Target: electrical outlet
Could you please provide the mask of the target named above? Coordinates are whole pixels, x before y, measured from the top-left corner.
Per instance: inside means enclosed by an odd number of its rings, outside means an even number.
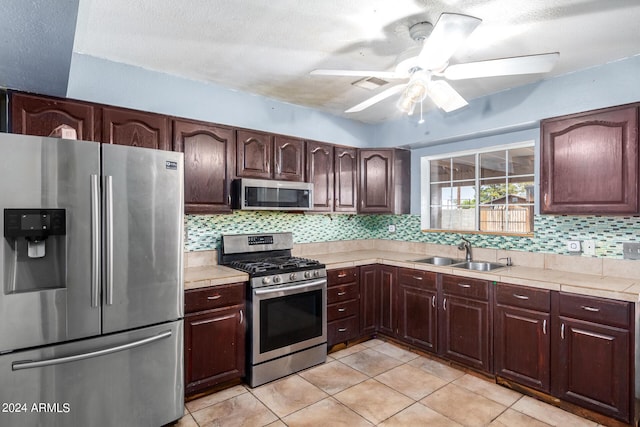
[[[640,243],[634,242],[623,242],[623,258],[631,260],[640,260]]]
[[[388,225],[388,232],[391,233],[395,233],[396,231],[396,225],[392,224]]]
[[[595,240],[585,240],[582,242],[582,246],[584,255],[596,256],[596,247]]]
[[[566,244],[568,252],[573,253],[579,253],[582,251],[581,248],[580,241],[574,240],[570,240],[566,242]]]

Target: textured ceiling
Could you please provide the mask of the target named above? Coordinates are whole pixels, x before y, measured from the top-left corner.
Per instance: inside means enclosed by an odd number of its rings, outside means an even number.
[[[310,76],[309,71],[318,68],[392,70],[398,54],[415,43],[408,35],[408,26],[421,20],[435,23],[442,12],[461,13],[481,18],[483,22],[451,60],[450,64],[548,52],[560,52],[560,60],[549,74],[500,77],[454,81],[450,84],[468,100],[543,79],[640,54],[640,1],[634,0],[313,0],[194,0],[177,2],[173,0],[80,0],[74,48],[76,52],[191,79],[209,82],[370,123],[397,118],[400,114],[395,105],[397,98],[393,97],[359,113],[345,114],[344,110],[385,89],[368,90],[350,85],[358,78],[344,77]],[[433,108],[429,101],[424,108]]]

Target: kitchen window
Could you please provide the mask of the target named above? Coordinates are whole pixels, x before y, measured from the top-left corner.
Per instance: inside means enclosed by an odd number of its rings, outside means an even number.
[[[533,234],[534,194],[534,142],[523,143],[472,151],[422,158],[422,230],[471,231],[504,234]]]

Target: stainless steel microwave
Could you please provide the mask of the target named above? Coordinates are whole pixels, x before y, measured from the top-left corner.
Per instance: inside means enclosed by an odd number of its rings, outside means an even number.
[[[232,186],[232,208],[244,210],[278,210],[303,211],[313,209],[313,183],[240,178],[233,181]]]

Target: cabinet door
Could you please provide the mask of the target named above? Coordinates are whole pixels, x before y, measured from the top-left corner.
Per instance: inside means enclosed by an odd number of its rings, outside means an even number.
[[[55,128],[61,125],[67,125],[75,129],[78,140],[100,141],[99,129],[96,125],[96,119],[99,113],[99,108],[87,103],[16,93],[11,93],[10,97],[11,115],[11,126],[10,131],[13,133],[40,136],[49,136]]]
[[[238,305],[230,307],[206,312],[199,314],[185,316],[185,390],[187,395],[228,380],[244,376],[245,362],[245,331],[243,305]]]
[[[184,153],[185,213],[220,213],[231,212],[230,199],[230,184],[235,158],[234,152],[235,146],[234,131],[228,128],[211,126],[203,123],[181,120],[173,120],[173,149]]]
[[[397,274],[397,267],[383,265],[379,266],[380,274],[380,309],[379,328],[380,332],[390,335],[397,335]]]
[[[299,181],[304,181],[304,141],[297,139],[278,135],[274,137],[274,172],[273,176],[276,180]]]
[[[243,130],[237,130],[236,150],[237,160],[237,177],[265,179],[272,179],[272,173],[273,144],[271,135],[262,132]]]
[[[555,394],[563,399],[628,422],[630,413],[630,335],[628,330],[561,316],[555,331],[555,345],[558,353],[554,355],[553,377],[555,382]]]
[[[102,142],[105,143],[156,149],[165,150],[169,150],[171,146],[169,138],[169,119],[167,116],[125,109],[106,107],[102,109]]]
[[[440,340],[441,346],[441,354],[450,359],[474,368],[491,373],[490,334],[490,315],[488,302],[463,298],[449,294],[444,294],[443,299]]]
[[[329,212],[333,210],[334,180],[333,157],[334,149],[332,145],[313,141],[306,141],[306,150],[307,172],[306,181],[314,184],[313,200],[314,206],[313,211]]]
[[[393,177],[393,150],[360,150],[360,183],[359,187],[360,203],[359,212],[366,213],[393,213],[394,192]]]
[[[638,198],[638,138],[637,107],[631,106],[614,108],[543,121],[541,125],[542,141],[541,179],[542,213],[563,213],[589,214],[612,213],[637,213],[639,209]]]
[[[334,209],[337,212],[357,212],[358,177],[357,170],[358,163],[357,156],[357,149],[350,147],[344,147],[336,146],[334,149],[334,174],[335,178],[334,191],[335,192]]]
[[[400,278],[398,289],[398,328],[400,338],[416,346],[433,352],[437,352],[437,293],[435,289],[425,289],[406,284]]]
[[[549,393],[550,377],[550,314],[519,308],[507,306],[497,306],[494,312],[495,331],[494,336],[495,370],[497,375],[513,380],[519,383]]]
[[[360,266],[360,325],[361,335],[365,336],[374,334],[378,328],[379,322],[380,291],[379,270],[377,265]]]

